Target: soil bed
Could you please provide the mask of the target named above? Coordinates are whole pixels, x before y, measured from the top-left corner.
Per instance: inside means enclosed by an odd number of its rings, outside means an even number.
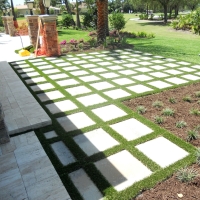
[[[162,116],[164,119],[164,123],[159,125],[164,128],[168,130],[173,134],[182,139],[186,141],[187,139],[187,132],[194,129],[198,125],[200,125],[200,117],[189,113],[192,109],[196,109],[200,110],[200,98],[196,97],[195,93],[200,91],[200,83],[196,83],[190,85],[166,91],[156,94],[133,99],[124,102],[124,104],[134,111],[136,111],[137,106],[143,106],[146,108],[146,112],[142,115],[146,118],[154,122],[155,122],[154,116]],[[195,178],[192,182],[188,183],[182,183],[178,181],[174,174],[171,178],[158,184],[152,189],[145,191],[134,200],[165,200],[178,199],[189,200],[200,199],[200,177]],[[166,117],[162,115],[162,111],[166,108],[170,108],[174,110],[174,115]],[[175,123],[179,121],[185,121],[187,124],[187,126],[182,128],[177,128]],[[156,101],[162,101],[164,105],[160,108],[156,108],[151,105]],[[196,147],[200,147],[200,138],[196,139],[189,142]],[[183,98],[188,96],[192,97],[191,98],[191,102],[184,101]],[[176,103],[172,103],[168,100],[172,98],[176,100]],[[200,171],[198,166],[195,163],[192,167],[196,168]],[[182,198],[178,197],[177,193],[183,194]]]

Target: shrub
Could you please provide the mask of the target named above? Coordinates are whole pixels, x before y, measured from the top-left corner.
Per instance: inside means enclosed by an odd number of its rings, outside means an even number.
[[[174,97],[170,97],[169,100],[170,103],[175,104],[176,103],[176,99]]]
[[[148,39],[155,38],[155,34],[153,33],[149,33],[148,35],[147,33],[147,37]]]
[[[158,108],[164,107],[163,106],[163,102],[161,101],[156,100],[158,101],[153,102],[152,106]]]
[[[189,182],[193,180],[198,174],[196,170],[192,168],[185,168],[187,167],[183,168],[179,170],[178,171],[176,175],[177,179],[182,182]]]
[[[63,11],[64,15],[63,13],[61,22],[62,26],[64,26],[68,28],[68,27],[72,25],[73,18],[72,15],[68,14],[67,14],[64,12]]]
[[[93,18],[94,16],[87,12],[83,14],[82,17],[83,23],[82,21],[83,25],[83,26],[88,27],[95,27],[95,24]]]
[[[187,124],[185,121],[179,121],[177,122],[176,123],[176,127],[178,128],[182,128],[188,125]]]
[[[143,38],[147,37],[147,33],[143,31],[139,32],[138,32],[137,36],[138,34],[138,37]]]
[[[199,166],[200,164],[200,148],[197,148],[196,153],[196,162]]]
[[[198,139],[199,136],[198,131],[194,129],[195,130],[189,130],[187,133],[187,141],[195,140]]]
[[[146,108],[143,106],[137,106],[136,111],[138,112],[136,113],[143,114],[146,112]]]
[[[198,109],[194,108],[193,107],[190,111],[190,115],[191,114],[198,116],[200,115],[200,111]]]
[[[184,98],[183,96],[183,101],[190,102],[191,102],[191,97],[189,96],[185,96]]]
[[[163,108],[162,114],[166,116],[173,116],[174,114],[174,110],[173,110],[169,108],[165,108],[164,110]]]
[[[163,124],[164,122],[164,118],[160,116],[155,116],[154,119],[155,123],[159,124]]]
[[[195,96],[199,98],[200,96],[200,91],[196,91],[198,92],[195,92]]]

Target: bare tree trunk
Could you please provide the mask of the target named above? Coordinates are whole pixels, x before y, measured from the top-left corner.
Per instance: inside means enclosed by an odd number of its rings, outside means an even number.
[[[81,27],[80,20],[79,11],[78,4],[77,0],[76,1],[76,25],[79,29]]]
[[[164,23],[167,23],[167,5],[162,6],[164,7]]]
[[[105,26],[106,32],[106,36],[109,36],[109,29],[108,16],[108,0],[105,0]]]

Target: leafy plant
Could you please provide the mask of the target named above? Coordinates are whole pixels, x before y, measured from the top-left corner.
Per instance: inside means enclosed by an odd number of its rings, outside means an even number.
[[[193,180],[198,174],[197,170],[196,170],[192,168],[185,168],[187,167],[183,168],[179,170],[178,171],[176,175],[177,179],[182,182],[189,182]]]
[[[196,91],[198,92],[195,92],[195,96],[199,98],[200,96],[200,91]]]
[[[160,116],[155,116],[154,119],[155,123],[159,124],[163,124],[164,122],[164,118]]]
[[[196,108],[192,108],[190,111],[190,115],[191,114],[198,116],[200,115],[200,111]]]
[[[62,18],[61,22],[62,26],[64,26],[68,28],[69,27],[72,25],[73,18],[72,15],[64,13],[62,16]]]
[[[148,39],[155,38],[155,34],[153,33],[149,33],[148,35],[147,33],[147,37]]]
[[[143,114],[146,112],[146,108],[143,106],[137,106],[136,111],[138,112],[136,113]]]
[[[188,125],[187,124],[185,121],[179,121],[177,122],[176,123],[176,127],[178,128],[182,128]]]
[[[170,97],[169,100],[170,103],[175,104],[177,102],[175,98],[174,97]]]
[[[146,38],[147,37],[147,33],[143,31],[139,32],[138,32],[137,36],[138,34],[138,37],[142,38]]]
[[[164,110],[163,108],[162,114],[166,116],[173,116],[174,114],[174,110],[170,108],[165,108]]]
[[[158,108],[164,107],[163,106],[163,102],[161,101],[156,100],[158,101],[153,102],[152,106]]]
[[[197,148],[196,153],[196,162],[199,166],[200,164],[200,148]]]
[[[185,96],[184,98],[183,96],[183,101],[190,102],[191,102],[191,97],[189,96]]]
[[[198,131],[194,129],[195,130],[189,130],[187,133],[187,141],[195,140],[198,139],[199,136]]]

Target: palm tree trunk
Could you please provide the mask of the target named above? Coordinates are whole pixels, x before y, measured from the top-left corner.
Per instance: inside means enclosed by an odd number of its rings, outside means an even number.
[[[39,0],[39,1],[40,14],[43,14],[41,15],[45,14],[45,8],[43,2],[43,0]]]
[[[109,36],[109,29],[108,16],[108,0],[105,0],[105,26],[106,32],[106,36]]]
[[[79,29],[81,26],[80,21],[79,10],[78,5],[78,1],[76,0],[76,25]]]

